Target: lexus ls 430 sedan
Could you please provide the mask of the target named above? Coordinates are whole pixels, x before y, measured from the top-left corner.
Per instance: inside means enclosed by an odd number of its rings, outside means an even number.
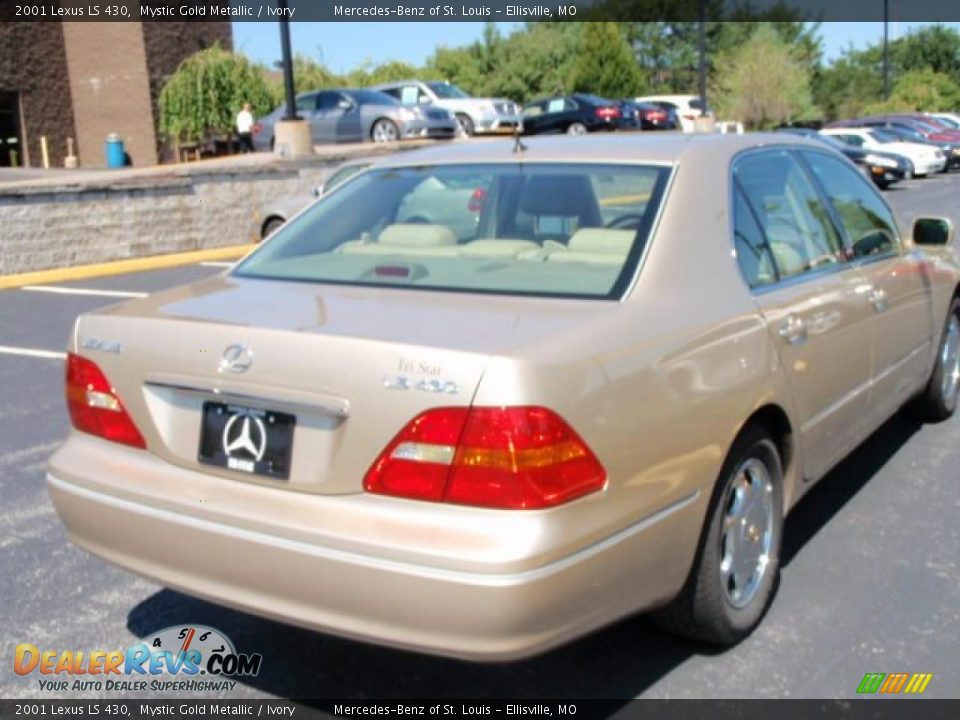
[[[113,563],[214,602],[330,633],[438,654],[489,660],[527,656],[636,612],[650,610],[669,628],[715,643],[735,643],[759,624],[775,589],[785,516],[809,488],[899,408],[909,403],[935,421],[955,412],[960,374],[960,280],[949,221],[926,217],[905,233],[873,186],[839,152],[801,137],[754,135],[601,136],[497,142],[413,152],[378,161],[300,213],[224,275],[80,316],[69,349],[65,391],[74,429],[49,464],[49,491],[73,541]],[[477,199],[470,223],[397,222],[398,213],[425,185],[458,201],[466,189]]]

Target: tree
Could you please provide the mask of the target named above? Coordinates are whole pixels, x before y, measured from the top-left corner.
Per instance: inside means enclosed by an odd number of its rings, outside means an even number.
[[[888,100],[867,106],[863,111],[867,114],[890,112],[910,112],[923,111],[927,112],[946,111],[953,111],[960,106],[960,87],[947,75],[928,68],[906,73],[899,77]]]
[[[750,129],[767,129],[786,122],[815,118],[817,110],[813,106],[810,87],[810,72],[797,55],[795,48],[780,38],[775,29],[762,23],[742,45],[718,58],[718,65],[726,70],[716,78],[713,92],[714,104],[721,118],[741,121]]]
[[[612,98],[618,98],[638,95],[645,87],[645,82],[628,43],[618,24],[610,22],[586,23],[580,36],[570,84],[573,90],[593,93]]]
[[[165,84],[159,96],[160,131],[177,141],[196,142],[210,133],[229,134],[233,131],[236,116],[245,101],[251,103],[254,115],[265,114],[273,108],[273,101],[262,70],[242,55],[226,51],[217,44],[210,48],[198,52],[185,59]]]

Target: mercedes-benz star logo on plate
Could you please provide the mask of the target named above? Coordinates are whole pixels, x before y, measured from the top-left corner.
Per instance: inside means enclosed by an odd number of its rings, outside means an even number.
[[[251,349],[245,345],[240,343],[228,346],[223,352],[220,363],[220,371],[228,370],[232,372],[239,373],[245,372],[252,366],[253,358],[253,353]]]
[[[225,425],[222,437],[223,450],[227,456],[233,458],[240,451],[244,451],[250,459],[260,461],[263,457],[266,447],[266,431],[262,420],[257,416],[239,413],[232,416]]]

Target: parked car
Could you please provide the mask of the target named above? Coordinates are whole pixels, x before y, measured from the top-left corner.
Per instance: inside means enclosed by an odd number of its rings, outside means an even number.
[[[820,131],[823,135],[835,138],[845,143],[871,151],[891,152],[907,157],[913,165],[914,176],[921,177],[939,172],[945,167],[946,157],[940,149],[930,144],[903,141],[895,134],[886,129],[866,127],[845,127],[841,128],[827,127]]]
[[[911,178],[913,173],[913,164],[904,156],[876,150],[870,151],[841,141],[837,138],[821,134],[817,130],[800,127],[784,127],[777,131],[810,138],[825,144],[844,155],[852,162],[881,189],[886,189],[891,185],[901,180]]]
[[[265,239],[272,234],[289,219],[295,215],[316,199],[328,193],[333,189],[369,166],[371,161],[365,159],[346,163],[333,170],[324,180],[322,184],[314,187],[310,193],[296,194],[274,200],[263,206],[257,216],[257,231],[261,240]]]
[[[590,132],[637,129],[634,118],[625,115],[617,102],[589,94],[574,94],[567,96],[558,96],[536,100],[525,105],[523,112],[523,131],[524,135],[567,133],[573,135],[582,135]]]
[[[952,130],[935,119],[918,114],[882,115],[832,123],[827,128],[856,126],[882,128],[891,131],[909,142],[926,142],[941,148],[947,160],[944,170],[960,167],[960,131]]]
[[[952,129],[960,130],[960,113],[952,113],[934,112],[932,113],[926,113],[927,116],[937,120],[949,128]]]
[[[708,105],[705,109],[701,98],[697,95],[657,95],[633,98],[636,102],[653,103],[665,109],[673,111],[677,114],[683,132],[693,133],[695,129],[695,119],[704,115],[710,116],[714,114]]]
[[[454,138],[458,127],[455,118],[447,111],[441,108],[418,107],[412,108],[404,107],[394,97],[368,89],[348,89],[344,90],[327,90],[303,94],[297,97],[297,114],[309,122],[314,143],[359,142],[363,141],[386,142],[412,138]],[[274,146],[274,125],[285,116],[286,108],[282,106],[258,121],[254,128],[254,143],[259,150],[272,150]]]
[[[113,563],[211,601],[333,634],[433,653],[490,660],[527,656],[643,610],[682,633],[721,645],[739,642],[759,624],[776,590],[786,513],[841,459],[910,400],[930,420],[956,412],[960,357],[960,275],[949,220],[921,217],[907,238],[879,193],[849,163],[820,143],[778,134],[675,136],[632,135],[549,139],[449,146],[384,157],[297,216],[229,272],[80,316],[69,338],[65,394],[74,430],[48,463],[48,491],[72,541]],[[484,189],[472,235],[460,238],[450,225],[401,222],[397,214],[426,183],[456,204],[466,188]]]
[[[470,237],[475,231],[484,198],[484,188],[475,184],[452,189],[442,182],[431,178],[411,191],[397,212],[397,222],[412,224],[441,224],[450,227],[458,237]],[[277,200],[265,206],[261,212],[260,236],[265,239],[291,218],[306,207],[318,197],[324,196],[369,166],[371,161],[366,159],[342,165],[329,176],[322,185],[315,187],[310,194],[295,195]]]
[[[463,132],[469,136],[476,134],[514,132],[522,119],[519,106],[511,100],[504,98],[478,98],[472,96],[454,84],[448,82],[408,80],[377,85],[372,88],[388,94],[399,100],[404,106],[413,107],[424,105],[449,110],[457,119]]]
[[[680,129],[680,122],[676,110],[651,103],[637,102],[630,99],[617,100],[625,117],[633,117],[635,125],[642,130],[675,130]]]

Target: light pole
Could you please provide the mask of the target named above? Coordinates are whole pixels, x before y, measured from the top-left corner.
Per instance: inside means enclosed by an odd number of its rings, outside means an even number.
[[[699,56],[698,67],[699,94],[704,114],[707,107],[707,77],[705,20],[706,12],[706,0],[699,0],[699,13],[698,52]]]
[[[297,120],[295,97],[292,58],[290,36],[289,21],[287,17],[288,0],[278,0],[278,7],[281,12],[279,23],[280,24],[281,46],[286,105],[286,120]]]
[[[889,99],[890,93],[890,77],[889,54],[889,0],[883,0],[883,23],[884,27],[883,34],[883,86],[884,100]]]
[[[272,150],[285,157],[299,157],[312,155],[314,151],[309,124],[297,115],[289,23],[288,0],[276,0],[280,18],[280,27],[282,59],[286,104],[286,111],[283,118],[274,123],[274,136],[272,140]]]

